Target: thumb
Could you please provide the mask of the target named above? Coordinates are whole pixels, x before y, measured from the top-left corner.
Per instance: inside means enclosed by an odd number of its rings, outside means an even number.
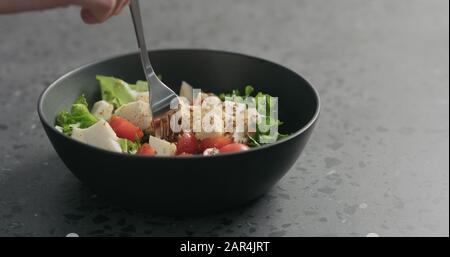
[[[78,5],[82,7],[81,14],[83,21],[89,24],[98,23],[103,22],[113,15],[118,4],[119,0],[74,0],[72,4]]]

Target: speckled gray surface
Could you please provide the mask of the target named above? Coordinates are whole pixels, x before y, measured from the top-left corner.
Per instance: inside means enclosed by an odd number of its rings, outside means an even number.
[[[193,218],[158,217],[111,206],[85,188],[68,170],[56,155],[44,133],[36,114],[36,103],[39,93],[53,80],[72,68],[91,61],[135,50],[136,45],[129,16],[124,14],[103,25],[90,27],[82,24],[75,9],[58,10],[0,17],[0,236],[28,235],[33,236],[64,236],[72,231],[82,236],[105,235],[196,236],[363,236],[373,232],[381,236],[449,235],[449,47],[448,0],[395,0],[366,1],[354,0],[326,1],[304,0],[290,1],[251,0],[245,1],[153,0],[144,2],[145,24],[150,45],[154,48],[212,48],[246,53],[275,61],[298,71],[317,86],[323,101],[323,112],[312,139],[298,162],[270,193],[252,205],[230,212],[212,216]]]

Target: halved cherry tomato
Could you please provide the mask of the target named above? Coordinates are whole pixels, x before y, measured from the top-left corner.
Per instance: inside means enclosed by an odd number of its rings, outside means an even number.
[[[198,153],[198,143],[196,138],[194,134],[189,132],[185,132],[178,137],[177,148],[177,155],[179,155],[183,153],[190,154],[194,154]]]
[[[156,153],[155,149],[151,147],[148,143],[141,145],[137,152],[137,155],[148,156],[152,156],[156,155]]]
[[[131,141],[134,141],[139,140],[142,138],[144,134],[141,129],[133,124],[127,120],[118,116],[113,115],[109,121],[109,123],[116,134],[119,138],[125,138]]]
[[[246,145],[244,144],[233,143],[222,147],[222,148],[219,149],[220,154],[221,153],[230,153],[244,151],[251,149]]]
[[[233,143],[233,141],[230,137],[222,136],[216,136],[218,137],[206,138],[204,139],[200,142],[199,149],[202,153],[205,150],[209,148],[215,148],[219,149],[225,146]]]

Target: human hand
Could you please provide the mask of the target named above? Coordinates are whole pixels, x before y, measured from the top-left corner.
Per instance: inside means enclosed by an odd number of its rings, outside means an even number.
[[[0,0],[0,14],[5,13],[13,13],[27,11],[41,10],[59,7],[74,5],[81,7],[81,16],[84,22],[89,24],[102,23],[112,16],[120,13],[124,7],[128,5],[130,0]]]

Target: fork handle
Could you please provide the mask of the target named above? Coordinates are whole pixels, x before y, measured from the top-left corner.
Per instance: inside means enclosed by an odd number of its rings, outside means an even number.
[[[145,75],[150,87],[150,80],[151,82],[152,77],[156,76],[156,75],[150,61],[146,45],[142,20],[141,15],[139,0],[131,0],[130,5],[130,9],[134,26],[135,32],[137,38],[138,46],[140,50],[140,55],[141,61],[143,65]]]

